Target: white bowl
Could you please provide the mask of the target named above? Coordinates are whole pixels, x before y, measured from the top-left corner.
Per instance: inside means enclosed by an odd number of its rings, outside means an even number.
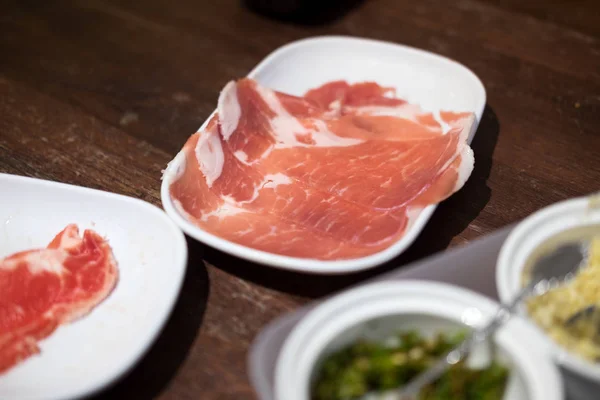
[[[22,250],[44,247],[69,223],[77,223],[81,231],[91,228],[109,240],[119,267],[119,280],[113,292],[88,315],[81,319],[59,327],[53,334],[39,343],[41,353],[28,358],[0,377],[0,399],[54,399],[81,398],[105,387],[127,372],[145,353],[157,337],[175,304],[185,273],[187,257],[187,249],[184,235],[162,210],[141,200],[96,190],[36,179],[0,174],[0,258]]]
[[[405,280],[405,281],[372,283],[341,294],[315,308],[296,326],[285,342],[276,364],[275,377],[275,400],[309,400],[309,390],[316,366],[328,354],[362,337],[379,341],[401,330],[416,328],[426,334],[467,325],[474,327],[481,326],[494,315],[497,304],[486,297],[458,287],[439,283]],[[511,375],[504,398],[514,400],[563,400],[562,380],[556,367],[535,340],[531,327],[522,321],[513,319],[498,331],[494,339],[502,359],[511,367]]]
[[[496,280],[499,296],[502,301],[510,301],[522,286],[522,273],[526,262],[540,246],[563,232],[573,230],[573,234],[579,236],[588,236],[591,228],[600,233],[600,196],[596,196],[580,197],[557,203],[536,212],[518,224],[508,237],[502,247],[498,258],[496,272]],[[577,393],[577,398],[587,398],[585,392],[594,391],[589,398],[598,398],[597,394],[600,389],[600,365],[591,363],[569,353],[547,336],[541,328],[531,321],[541,344],[553,355],[555,359],[565,370],[567,391]],[[524,318],[529,319],[523,306],[518,311]],[[583,390],[582,385],[588,385],[587,389]]]
[[[483,113],[486,101],[486,92],[481,82],[475,74],[464,66],[450,59],[425,51],[401,45],[366,39],[331,36],[305,39],[288,44],[273,52],[247,75],[264,86],[295,95],[302,95],[308,90],[333,80],[345,79],[350,82],[373,80],[382,85],[396,88],[399,97],[422,106],[424,110],[432,112],[442,110],[475,112],[476,119],[468,140],[470,144]],[[161,198],[164,209],[183,231],[195,239],[229,254],[255,262],[279,268],[314,273],[344,273],[362,270],[381,264],[397,256],[410,246],[422,230],[436,208],[433,204],[424,209],[414,223],[398,241],[386,249],[375,254],[355,259],[331,261],[284,256],[266,252],[240,245],[211,234],[196,226],[177,211],[169,193],[169,187],[182,161],[182,157],[176,157],[165,170],[161,191]],[[200,129],[209,122],[211,115]]]

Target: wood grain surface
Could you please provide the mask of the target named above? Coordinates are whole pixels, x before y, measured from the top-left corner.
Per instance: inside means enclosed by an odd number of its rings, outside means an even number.
[[[211,1],[125,0],[49,1],[17,0],[3,2],[0,23],[0,171],[86,186],[132,196],[160,206],[159,193],[161,170],[213,110],[219,91],[228,80],[246,75],[268,53],[290,41],[314,35],[339,34],[375,38],[423,48],[455,59],[471,68],[485,84],[489,100],[473,145],[477,166],[465,187],[438,208],[427,227],[406,254],[379,268],[351,276],[318,277],[273,270],[236,259],[189,240],[190,257],[186,281],[176,307],[163,333],[142,362],[126,377],[96,398],[116,399],[254,399],[246,372],[246,353],[254,337],[267,322],[301,304],[438,251],[464,243],[520,219],[553,202],[600,190],[600,3],[592,0],[531,2],[508,0],[407,1],[397,0],[338,1],[333,13],[318,21],[296,20],[287,22],[259,15],[239,0]]]

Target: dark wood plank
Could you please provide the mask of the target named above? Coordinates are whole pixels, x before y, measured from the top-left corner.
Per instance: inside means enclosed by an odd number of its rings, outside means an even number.
[[[596,0],[556,0],[540,2],[541,1],[529,1],[525,2],[517,0],[487,0],[485,1],[497,6],[505,8],[509,11],[521,13],[531,16],[535,18],[551,22],[568,27],[573,30],[592,35],[597,37],[600,36],[600,27],[598,14],[593,11],[597,10],[598,4]]]
[[[586,40],[572,37],[554,26],[510,14],[489,6],[467,6],[443,9],[427,2],[417,7],[401,2],[390,2],[384,6],[371,1],[333,26],[310,29],[280,24],[248,13],[234,1],[227,7],[222,3],[204,2],[201,12],[195,1],[181,2],[175,8],[168,2],[113,4],[95,0],[82,4],[63,2],[50,5],[38,4],[30,9],[14,11],[3,19],[10,34],[1,37],[4,53],[14,55],[3,60],[4,72],[80,106],[96,116],[173,152],[188,134],[197,128],[214,107],[214,99],[224,83],[233,77],[242,76],[268,52],[289,41],[311,34],[342,33],[395,41],[426,48],[460,60],[480,74],[488,87],[497,88],[509,96],[529,95],[533,87],[548,91],[539,97],[567,103],[597,104],[598,100],[582,94],[589,86],[589,78],[597,80],[598,44],[589,45]],[[34,49],[40,61],[22,62]],[[529,82],[541,75],[546,85],[540,86]],[[557,70],[580,79],[560,79]],[[540,36],[544,38],[541,46],[531,42]],[[518,31],[496,28],[517,26]],[[393,10],[381,15],[381,7]],[[219,21],[231,21],[232,27]],[[591,60],[587,53],[597,53]]]
[[[287,42],[312,35],[346,34],[392,41],[431,50],[464,63],[480,76],[488,91],[488,105],[473,145],[477,165],[465,188],[440,205],[426,229],[408,252],[389,264],[365,273],[338,277],[315,277],[273,270],[243,262],[189,240],[190,264],[186,283],[174,313],[157,344],[132,374],[99,398],[236,399],[253,397],[245,372],[245,354],[255,334],[272,318],[305,302],[359,282],[372,275],[468,241],[513,222],[550,203],[600,189],[600,32],[594,16],[600,11],[599,3],[577,0],[578,8],[563,2],[521,4],[511,0],[464,0],[442,4],[438,1],[403,2],[391,0],[363,1],[331,23],[310,26],[276,21],[248,11],[240,1],[150,0],[145,2],[106,0],[38,2],[14,0],[4,7],[0,23],[0,95],[0,171],[56,180],[131,195],[160,206],[159,191],[161,170],[215,107],[217,94],[227,80],[244,75],[268,53]]]

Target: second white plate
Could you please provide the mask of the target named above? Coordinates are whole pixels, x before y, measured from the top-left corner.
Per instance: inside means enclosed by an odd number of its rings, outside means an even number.
[[[110,296],[83,318],[60,327],[50,336],[39,343],[41,353],[28,358],[0,377],[0,399],[54,399],[81,398],[105,387],[127,372],[142,356],[155,340],[167,319],[177,299],[185,274],[187,258],[187,248],[184,235],[162,210],[141,200],[96,190],[53,182],[0,173],[0,258],[20,251],[45,247],[68,223],[78,224],[81,234],[86,229],[92,229],[109,241],[119,268],[119,281]]]

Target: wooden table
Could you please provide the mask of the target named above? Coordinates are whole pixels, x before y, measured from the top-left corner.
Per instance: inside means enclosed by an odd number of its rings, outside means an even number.
[[[0,25],[0,171],[87,186],[133,196],[160,206],[159,191],[161,170],[215,107],[218,92],[229,79],[243,76],[268,53],[287,42],[312,35],[343,34],[381,39],[427,49],[460,61],[477,73],[487,87],[488,103],[473,145],[476,157],[475,170],[464,188],[438,208],[429,224],[410,250],[390,264],[359,275],[336,277],[316,277],[278,271],[238,260],[189,240],[190,259],[185,284],[173,314],[158,341],[131,374],[99,397],[114,399],[245,399],[255,397],[247,379],[245,360],[251,340],[267,322],[305,302],[432,253],[464,243],[524,217],[547,204],[600,189],[600,3],[593,0],[538,2],[531,4],[515,0],[404,1],[400,0],[351,1],[352,7],[335,19],[315,24],[284,23],[250,12],[240,1],[164,0],[104,0],[40,2],[16,0],[2,6]]]

